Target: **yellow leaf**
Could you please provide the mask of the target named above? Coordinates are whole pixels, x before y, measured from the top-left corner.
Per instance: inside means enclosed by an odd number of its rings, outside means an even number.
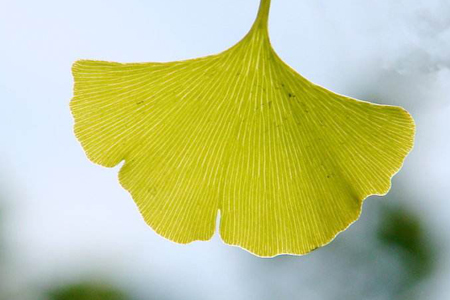
[[[81,60],[73,65],[75,85],[71,107],[75,120],[75,133],[92,162],[111,168],[124,160],[119,176],[121,184],[130,192],[146,222],[160,235],[179,243],[210,239],[214,233],[217,215],[220,210],[220,235],[227,244],[238,245],[259,256],[272,256],[285,253],[305,254],[327,243],[359,217],[363,200],[373,194],[383,195],[389,190],[391,177],[398,171],[413,145],[415,127],[412,117],[401,107],[378,105],[338,95],[308,81],[283,62],[274,51],[270,43],[267,28],[270,0],[262,0],[258,16],[251,30],[238,44],[220,54],[191,60],[163,63],[121,63]]]

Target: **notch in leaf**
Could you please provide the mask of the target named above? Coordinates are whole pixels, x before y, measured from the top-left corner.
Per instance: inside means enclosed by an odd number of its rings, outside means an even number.
[[[305,254],[329,242],[359,217],[363,200],[371,194],[384,195],[389,189],[392,176],[401,168],[403,161],[412,148],[415,128],[412,117],[403,108],[368,103],[336,94],[306,80],[281,60],[271,46],[268,33],[268,19],[270,0],[262,0],[257,18],[249,33],[233,47],[219,54],[190,60],[164,63],[121,63],[81,60],[73,64],[74,96],[70,104],[75,121],[75,133],[90,160],[105,167],[112,167],[125,160],[118,177],[122,186],[130,192],[146,222],[160,235],[179,243],[210,239],[214,233],[217,214],[220,210],[220,235],[227,244],[240,246],[257,255],[266,257],[281,254]]]

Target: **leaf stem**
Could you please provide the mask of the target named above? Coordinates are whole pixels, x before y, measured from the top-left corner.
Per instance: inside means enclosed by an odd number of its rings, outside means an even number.
[[[254,23],[253,28],[265,31],[268,35],[268,23],[271,0],[261,0],[257,17]]]

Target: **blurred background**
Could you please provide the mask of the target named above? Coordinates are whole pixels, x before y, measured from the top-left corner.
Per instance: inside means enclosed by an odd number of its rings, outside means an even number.
[[[371,197],[366,200],[361,218],[327,246],[301,257],[281,256],[271,259],[258,258],[239,248],[224,245],[216,234],[211,242],[197,242],[183,246],[161,238],[146,226],[130,196],[118,184],[117,171],[97,166],[88,161],[72,132],[73,123],[68,104],[72,96],[71,64],[78,59],[94,59],[124,62],[171,61],[197,57],[222,51],[237,42],[251,26],[259,4],[258,0],[212,0],[49,1],[0,0],[0,300],[10,300],[247,299],[428,299],[450,299],[450,293],[450,159],[450,2],[446,0],[373,0],[361,1],[273,0],[270,22],[271,37],[275,49],[285,61],[310,80],[339,93],[370,101],[403,106],[413,114],[417,125],[416,145],[401,171],[394,177],[392,189],[387,197]]]

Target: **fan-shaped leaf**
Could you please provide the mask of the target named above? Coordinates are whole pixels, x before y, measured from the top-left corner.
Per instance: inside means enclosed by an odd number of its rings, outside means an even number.
[[[219,54],[192,60],[164,63],[118,63],[82,60],[73,65],[75,85],[71,107],[75,120],[75,133],[92,162],[111,168],[125,159],[119,175],[121,184],[130,192],[145,220],[157,232],[168,239],[181,243],[210,239],[214,232],[217,213],[221,214],[220,235],[226,243],[241,246],[260,256],[271,256],[283,253],[303,254],[329,242],[337,234],[359,217],[363,199],[372,194],[384,194],[389,190],[391,177],[398,171],[413,144],[414,124],[410,115],[402,108],[372,104],[335,94],[306,80],[283,62],[274,51],[268,38],[267,23],[270,1],[263,0],[257,20],[247,36],[233,47]]]

